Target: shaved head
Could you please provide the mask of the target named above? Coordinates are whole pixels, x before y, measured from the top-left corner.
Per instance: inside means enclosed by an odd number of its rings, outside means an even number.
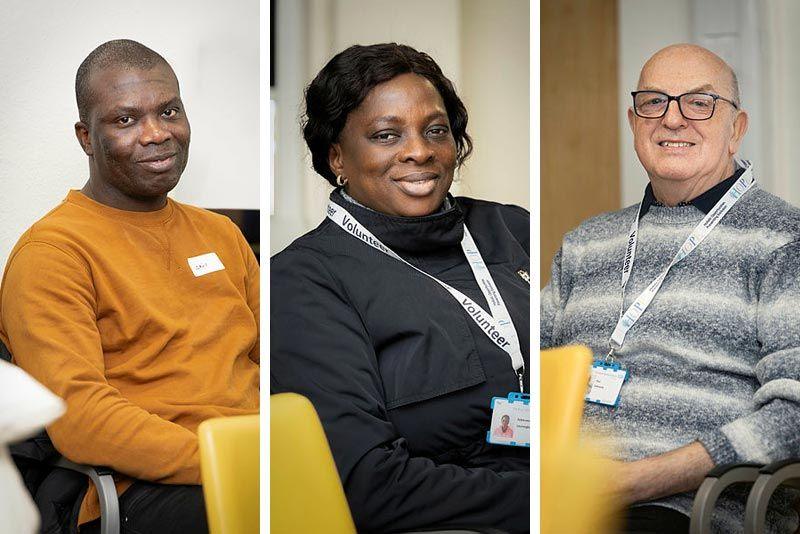
[[[171,69],[166,60],[158,53],[138,42],[126,39],[107,41],[94,49],[84,60],[79,67],[76,75],[75,88],[77,105],[81,122],[87,122],[92,103],[93,94],[91,83],[92,76],[97,72],[110,67],[128,69],[149,70],[158,65],[165,65]]]
[[[628,109],[628,119],[633,133],[635,150],[650,179],[656,198],[663,203],[674,205],[695,198],[734,173],[736,166],[734,156],[739,148],[748,124],[747,113],[740,108],[738,85],[732,68],[718,56],[705,48],[689,44],[676,44],[657,51],[642,67],[637,90],[660,93],[668,99],[660,117],[644,117],[637,115],[633,107]],[[676,98],[689,93],[702,93],[716,96],[705,118],[686,118],[681,106],[690,105]]]
[[[736,105],[740,107],[740,96],[737,76],[732,68],[722,58],[705,48],[697,45],[684,43],[671,45],[658,51],[646,62],[641,71],[638,84],[639,91],[650,87],[643,87],[644,81],[648,79],[648,75],[653,68],[663,61],[674,61],[686,64],[689,69],[688,63],[702,63],[712,75],[716,74],[723,82],[725,86],[717,90],[727,90],[726,94],[720,95],[733,101]]]

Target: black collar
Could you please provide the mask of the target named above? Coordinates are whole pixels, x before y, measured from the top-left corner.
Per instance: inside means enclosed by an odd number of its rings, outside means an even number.
[[[451,246],[458,246],[463,238],[464,212],[455,198],[448,196],[452,207],[427,216],[419,217],[403,217],[387,215],[358,205],[345,199],[338,188],[331,192],[330,200],[343,207],[357,220],[388,247],[396,251],[416,254],[436,250],[441,250]]]
[[[745,168],[738,168],[734,174],[726,179],[690,201],[678,204],[678,206],[683,206],[690,205],[694,206],[705,214],[708,214],[716,204],[724,195],[745,170]],[[657,201],[652,190],[652,185],[648,183],[641,206],[640,217],[644,216],[653,205],[661,206],[664,205]]]

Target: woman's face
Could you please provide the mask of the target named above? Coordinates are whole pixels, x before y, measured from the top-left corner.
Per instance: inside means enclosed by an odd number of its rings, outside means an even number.
[[[338,141],[330,148],[329,161],[333,171],[347,179],[346,192],[360,203],[384,214],[409,217],[427,215],[436,211],[441,205],[451,185],[456,164],[456,148],[443,100],[431,82],[419,75],[407,72],[373,88],[358,108],[350,113]]]

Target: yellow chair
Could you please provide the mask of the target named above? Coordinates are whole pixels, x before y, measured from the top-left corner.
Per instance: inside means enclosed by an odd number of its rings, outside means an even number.
[[[259,532],[259,452],[259,415],[250,415],[209,419],[199,425],[198,430],[203,488],[210,534],[250,534]]]
[[[270,404],[270,456],[270,521],[272,534],[355,534],[356,531],[327,440],[314,407],[305,397],[292,393],[271,395]]]
[[[540,358],[541,371],[540,375],[541,469],[541,534],[598,534],[611,531],[614,523],[611,505],[604,496],[602,489],[612,475],[608,463],[585,444],[579,443],[581,423],[592,358],[591,350],[582,346],[570,346],[541,351]]]
[[[573,446],[577,444],[584,405],[584,398],[588,385],[592,354],[589,348],[582,346],[569,346],[541,351],[540,360],[541,436],[542,442],[557,448],[569,445]]]

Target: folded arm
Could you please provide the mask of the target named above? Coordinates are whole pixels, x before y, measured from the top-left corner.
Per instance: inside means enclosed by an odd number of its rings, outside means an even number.
[[[800,367],[800,329],[798,325],[797,310],[800,306],[800,279],[797,275],[797,267],[800,263],[800,243],[791,243],[774,252],[764,263],[763,272],[759,273],[758,335],[761,346],[761,357],[754,369],[759,386],[753,397],[754,411],[698,436],[698,441],[668,453],[622,465],[614,490],[630,502],[650,500],[698,488],[707,473],[716,465],[732,463],[751,462],[765,464],[800,455]]]

